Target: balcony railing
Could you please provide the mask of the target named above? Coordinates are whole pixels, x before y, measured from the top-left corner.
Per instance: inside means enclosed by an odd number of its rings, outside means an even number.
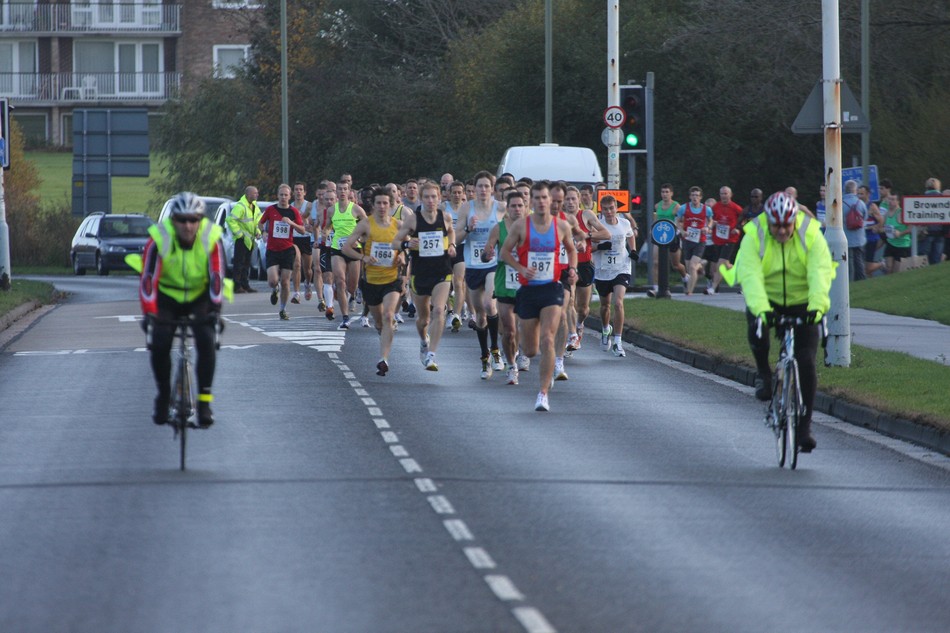
[[[180,32],[180,17],[181,5],[138,3],[92,4],[48,4],[4,3],[0,8],[0,32],[57,33],[124,32]]]
[[[174,72],[108,73],[0,73],[0,97],[6,97],[15,102],[62,104],[69,104],[105,101],[110,102],[137,101],[163,101],[177,97],[180,91],[181,73]]]

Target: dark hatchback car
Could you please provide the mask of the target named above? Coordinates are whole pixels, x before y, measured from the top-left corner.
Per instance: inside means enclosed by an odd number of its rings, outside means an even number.
[[[149,237],[148,229],[154,223],[149,217],[139,214],[105,214],[97,211],[86,217],[80,225],[73,238],[70,253],[70,258],[75,275],[84,275],[87,268],[94,268],[99,275],[108,275],[110,270],[131,270],[124,260],[126,255],[132,253],[141,254]]]

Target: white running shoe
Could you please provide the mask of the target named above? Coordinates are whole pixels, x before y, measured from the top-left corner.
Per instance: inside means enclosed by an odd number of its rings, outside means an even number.
[[[519,371],[529,371],[531,362],[530,363],[530,358],[520,353],[518,353],[516,357],[516,366]]]
[[[370,327],[370,324],[368,316],[361,316],[360,319],[360,323],[361,327],[368,328]]]
[[[482,359],[482,364],[481,379],[486,380],[490,379],[493,374],[493,371],[490,359],[488,358]]]
[[[607,328],[602,331],[601,342],[601,346],[603,351],[608,351],[610,344],[609,339],[613,331],[612,329],[612,325],[608,325]]]
[[[518,385],[519,372],[516,366],[512,365],[507,369],[506,384],[509,385]]]
[[[427,333],[425,339],[420,342],[420,360],[425,367],[427,362],[429,351],[429,338]]]
[[[439,371],[438,365],[436,364],[434,352],[428,352],[425,359],[424,364],[425,370],[430,371]]]
[[[546,412],[550,410],[547,393],[539,392],[536,402],[535,407],[535,411],[544,411]]]
[[[556,361],[554,371],[554,380],[559,381],[565,381],[569,379],[564,366],[563,361],[561,362]]]
[[[496,350],[491,350],[492,368],[495,371],[501,371],[505,369],[505,365],[503,361],[499,349],[494,349]]]
[[[625,352],[621,344],[615,342],[611,348],[611,351],[615,357],[625,357]]]
[[[394,317],[395,322],[400,324],[404,323],[404,318],[397,312]]]

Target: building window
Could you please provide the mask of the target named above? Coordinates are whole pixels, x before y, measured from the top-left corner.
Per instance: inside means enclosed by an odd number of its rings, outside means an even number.
[[[249,59],[250,53],[250,45],[214,45],[213,50],[215,77],[220,78],[234,78],[240,70]]]
[[[258,9],[264,5],[256,0],[213,0],[212,4],[213,8],[220,9]]]

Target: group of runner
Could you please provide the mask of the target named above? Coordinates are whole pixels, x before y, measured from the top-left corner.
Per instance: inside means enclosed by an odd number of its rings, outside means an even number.
[[[458,332],[465,320],[475,331],[479,346],[482,380],[489,380],[495,372],[505,371],[507,385],[518,385],[520,372],[529,370],[531,358],[538,356],[540,388],[534,410],[550,411],[548,394],[555,381],[568,379],[564,360],[581,347],[593,289],[598,291],[602,324],[601,348],[623,358],[625,354],[621,339],[624,317],[623,299],[630,281],[631,259],[636,261],[636,222],[618,213],[616,199],[606,195],[595,209],[592,187],[577,188],[560,182],[520,180],[481,171],[466,184],[446,174],[439,180],[409,180],[401,190],[396,184],[376,185],[355,192],[348,174],[337,181],[322,180],[313,201],[307,201],[305,184],[279,185],[277,203],[265,209],[259,221],[267,240],[266,262],[271,303],[279,306],[279,318],[288,319],[287,302],[299,303],[302,282],[306,301],[319,289],[319,308],[329,320],[340,319],[338,329],[350,329],[358,297],[373,320],[380,337],[380,357],[376,365],[377,374],[384,377],[390,371],[390,354],[401,305],[416,320],[421,364],[429,371],[438,371],[437,350],[445,328]]]

